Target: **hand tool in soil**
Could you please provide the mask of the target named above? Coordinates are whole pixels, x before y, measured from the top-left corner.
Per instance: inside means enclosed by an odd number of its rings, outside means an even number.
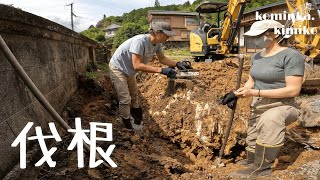
[[[68,132],[68,129],[72,129],[71,128],[63,119],[51,105],[46,99],[44,96],[35,85],[18,61],[9,48],[5,42],[1,35],[0,36],[0,47],[3,53],[13,68],[23,81],[32,93],[40,103],[60,126],[65,130]],[[90,154],[90,147],[86,144],[84,143],[83,145],[86,152]],[[97,159],[103,159],[103,158],[99,156],[101,155],[97,153]],[[103,164],[107,167],[108,167],[108,165],[104,160]]]
[[[171,94],[174,90],[174,86],[176,78],[177,79],[181,79],[190,80],[200,75],[200,74],[199,70],[191,69],[186,69],[184,70],[175,70],[176,73],[173,73],[166,76],[170,79],[168,79],[167,93],[166,93],[167,95]],[[189,61],[183,61],[186,62],[192,68],[191,66],[191,62]],[[170,67],[170,68],[175,69],[174,67]]]
[[[181,69],[181,68],[177,70],[173,67],[171,67],[169,68],[175,69],[176,74],[170,74],[169,73],[168,78],[172,80],[179,79],[191,79],[200,75],[200,71],[198,70],[193,69],[192,65],[191,67],[191,62],[186,60],[182,60],[184,61],[180,61],[187,66],[185,67],[189,67],[187,68]]]
[[[226,130],[224,134],[224,137],[222,146],[219,153],[219,156],[216,158],[215,163],[218,167],[220,167],[224,166],[224,164],[220,162],[224,154],[224,152],[228,138],[229,136],[233,121],[235,112],[236,111],[237,101],[239,99],[235,99],[230,118],[228,122],[228,125]],[[240,87],[242,73],[244,60],[244,56],[245,55],[241,54],[239,56],[239,63],[238,72],[237,76],[236,89],[239,89]]]

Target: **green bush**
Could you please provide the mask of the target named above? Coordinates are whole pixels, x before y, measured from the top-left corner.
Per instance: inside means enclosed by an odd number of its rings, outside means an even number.
[[[103,38],[105,33],[102,30],[102,29],[94,27],[92,27],[86,30],[81,32],[80,34],[81,34],[88,37],[89,38],[95,41],[99,41],[96,39],[99,37],[101,38],[103,35]]]
[[[104,42],[106,39],[104,35],[105,34],[98,34],[95,38],[96,41],[100,42]]]
[[[103,71],[104,73],[108,73],[109,69],[109,67],[108,63],[97,62],[99,63],[97,63],[98,69],[99,69]]]
[[[136,35],[146,33],[147,31],[147,30],[146,26],[142,26],[136,23],[125,23],[127,24],[123,24],[121,28],[117,31],[115,37],[114,35],[113,43],[113,47],[115,47],[115,48],[119,46],[125,41],[130,38]]]
[[[88,79],[93,79],[94,80],[98,78],[96,77],[98,77],[96,72],[86,72],[86,77],[90,78]]]

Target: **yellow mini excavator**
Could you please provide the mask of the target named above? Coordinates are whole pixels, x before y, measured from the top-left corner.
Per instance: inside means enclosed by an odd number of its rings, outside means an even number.
[[[306,56],[306,62],[307,62],[305,70],[304,82],[303,87],[312,87],[310,88],[320,87],[320,78],[313,75],[317,71],[314,67],[314,63],[319,63],[320,57],[320,26],[315,25],[320,18],[320,7],[319,0],[310,0],[312,1],[304,0],[286,0],[287,7],[290,14],[295,14],[299,13],[303,18],[309,14],[315,19],[303,19],[292,21],[293,20],[288,20],[285,25],[286,28],[297,28],[306,27],[307,30],[316,29],[317,34],[296,34],[292,35],[290,39],[294,40],[288,45],[297,50],[302,54]],[[311,10],[315,10],[316,14],[312,13],[311,14]]]
[[[230,0],[229,3],[221,2],[217,2],[207,1],[200,4],[195,11],[199,13],[199,21],[201,17],[201,14],[206,13],[217,13],[218,15],[217,26],[210,24],[205,24],[201,25],[200,20],[199,23],[199,28],[191,31],[190,36],[190,52],[193,56],[196,62],[207,60],[217,60],[225,58],[225,54],[237,54],[239,50],[239,46],[235,39],[238,33],[240,24],[246,4],[250,0]],[[223,14],[223,22],[224,23],[220,24],[220,15]]]
[[[217,26],[210,24],[201,24],[199,21],[199,28],[191,31],[190,36],[190,52],[194,57],[196,61],[202,61],[206,59],[218,60],[224,58],[226,54],[236,54],[239,50],[238,42],[235,41],[239,28],[241,19],[242,19],[246,3],[250,3],[250,0],[230,0],[229,3],[207,1],[200,4],[196,9],[199,14],[199,20],[202,14],[209,13],[217,13],[218,15]],[[294,36],[294,43],[292,47],[297,49],[303,54],[313,59],[318,57],[320,53],[320,27],[312,27],[317,29],[318,33],[314,35],[296,34]],[[318,0],[310,0],[309,6],[307,0],[286,0],[287,5],[289,12],[295,14],[298,12],[302,15],[309,13],[311,9],[311,7],[317,11],[320,17],[320,5]],[[304,20],[300,21],[296,21],[293,23],[286,24],[286,27],[292,27],[297,28],[305,26],[310,30],[310,20]],[[220,24],[220,15],[223,14],[223,23]]]
[[[297,28],[305,27],[309,30],[313,28],[317,30],[317,33],[312,35],[306,34],[296,34],[293,36],[294,40],[292,47],[296,49],[305,55],[312,59],[316,59],[315,58],[319,59],[320,51],[320,27],[315,27],[311,25],[311,20],[305,19],[303,20],[297,20],[293,22],[291,21],[293,20],[288,20],[286,23],[286,27],[290,27]],[[316,10],[318,17],[313,20],[314,21],[315,21],[319,20],[320,16],[320,5],[318,0],[311,0],[311,4],[306,0],[286,0],[286,3],[290,14],[295,14],[299,13],[302,16],[306,16],[311,13],[312,9]]]

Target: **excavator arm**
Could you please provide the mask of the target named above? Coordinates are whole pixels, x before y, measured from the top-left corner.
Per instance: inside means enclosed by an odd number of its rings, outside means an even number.
[[[303,34],[295,34],[294,37],[294,42],[293,46],[303,54],[308,56],[313,59],[314,58],[318,56],[319,56],[320,52],[319,47],[320,49],[320,34],[318,33],[317,33],[313,35]],[[286,0],[286,3],[290,14],[295,14],[299,13],[300,15],[305,16],[310,13],[311,8],[311,4],[310,4],[305,0]],[[316,28],[319,32],[320,31],[319,27],[310,27],[310,20],[306,19],[304,20],[297,20],[294,22],[285,25],[291,27],[295,28],[299,28],[306,27],[306,29]],[[320,19],[320,15],[319,4],[316,0],[311,0],[313,6],[317,11]]]
[[[319,56],[320,52],[320,33],[319,35],[320,31],[320,27],[317,27],[317,32],[318,32],[314,37],[311,44],[313,48],[310,53],[310,57],[313,58],[315,58]],[[311,0],[312,3],[316,11],[317,11],[318,17],[320,20],[320,4],[318,0]]]
[[[250,0],[230,0],[229,2],[227,11],[225,12],[223,26],[222,24],[222,29],[217,39],[220,43],[220,48],[218,53],[222,54],[226,54],[230,52],[236,36],[237,36],[239,29],[242,17],[245,9],[246,3],[250,2]]]

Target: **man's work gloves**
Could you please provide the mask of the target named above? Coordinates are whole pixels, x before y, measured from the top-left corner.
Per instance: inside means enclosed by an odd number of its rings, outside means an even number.
[[[172,79],[175,78],[176,74],[176,71],[174,69],[170,68],[162,68],[161,70],[161,74],[163,74],[167,76],[167,77]]]
[[[236,104],[236,100],[239,98],[232,92],[234,91],[230,91],[230,92],[226,94],[222,97],[220,99],[220,104],[227,105],[230,109],[234,109]]]
[[[176,78],[176,76],[177,72],[174,69],[174,67],[170,67],[168,68],[162,68],[161,70],[161,74],[163,74],[167,76],[168,78],[172,79]],[[193,69],[191,65],[191,62],[189,61],[180,61],[176,63],[176,68],[177,66],[178,70],[182,70]]]
[[[193,69],[191,65],[191,62],[189,61],[180,61],[176,63],[176,67],[180,70],[182,70]]]

